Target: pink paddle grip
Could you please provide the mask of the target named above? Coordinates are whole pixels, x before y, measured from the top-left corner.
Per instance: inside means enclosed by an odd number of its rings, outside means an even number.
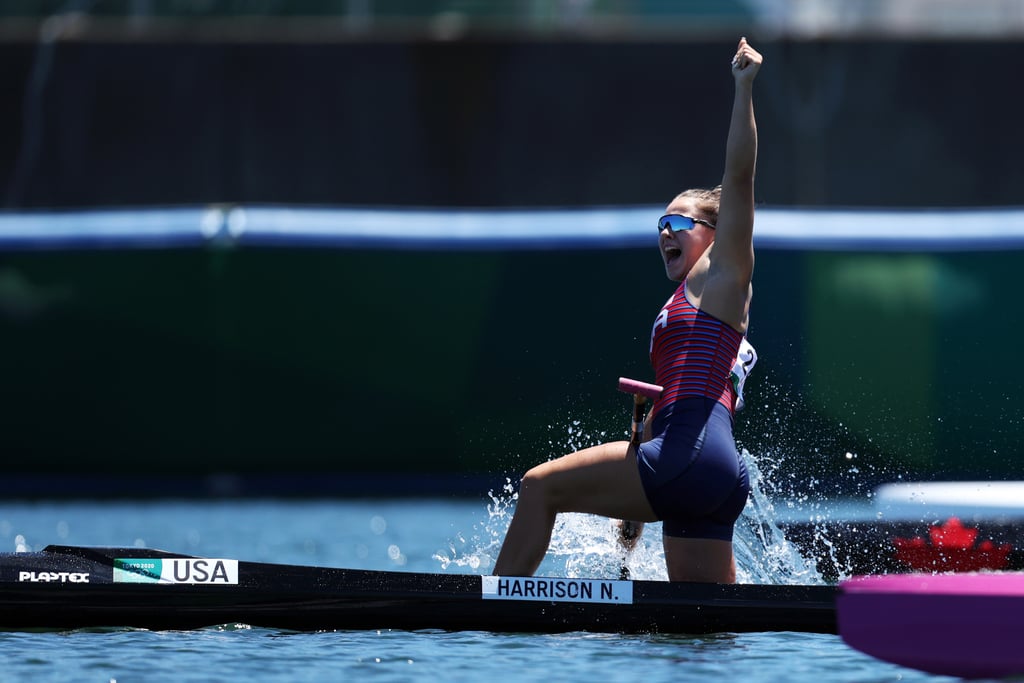
[[[620,377],[618,381],[618,389],[623,392],[633,394],[639,394],[651,399],[657,399],[663,391],[663,387],[656,385],[642,382],[628,378]]]

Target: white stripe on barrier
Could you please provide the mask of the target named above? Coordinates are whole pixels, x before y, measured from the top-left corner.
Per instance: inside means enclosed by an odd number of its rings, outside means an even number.
[[[656,243],[656,222],[662,206],[624,208],[451,210],[436,209],[264,207],[141,209],[0,213],[0,250],[36,250],[78,248],[164,248],[229,243],[245,246],[284,246],[389,249],[486,250],[653,248]],[[848,251],[979,251],[1001,249],[1024,249],[1024,207],[899,210],[855,209],[838,210],[759,208],[755,224],[755,246],[765,249]]]

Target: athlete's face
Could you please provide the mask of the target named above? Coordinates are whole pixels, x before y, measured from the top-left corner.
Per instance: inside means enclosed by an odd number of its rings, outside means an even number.
[[[667,275],[670,280],[680,282],[684,280],[693,266],[714,240],[715,230],[698,222],[692,229],[677,231],[666,229],[659,231],[659,247]],[[688,198],[677,198],[667,208],[665,213],[707,220],[705,216],[699,212],[695,200]]]

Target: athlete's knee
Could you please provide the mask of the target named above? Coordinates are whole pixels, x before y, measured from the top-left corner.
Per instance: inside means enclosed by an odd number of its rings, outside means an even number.
[[[531,469],[524,474],[520,482],[519,493],[519,504],[523,503],[542,506],[546,508],[555,508],[557,503],[548,468],[542,464]]]
[[[545,490],[547,478],[545,474],[543,466],[535,466],[526,472],[522,477],[520,483],[520,496],[527,492],[531,495],[536,495],[541,493]]]

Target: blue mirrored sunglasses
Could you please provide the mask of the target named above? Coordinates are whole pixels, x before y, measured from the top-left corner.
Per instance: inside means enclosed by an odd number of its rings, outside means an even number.
[[[670,214],[660,218],[658,222],[658,230],[659,234],[666,229],[676,232],[693,229],[695,224],[699,223],[715,229],[715,225],[705,220],[687,216]]]

